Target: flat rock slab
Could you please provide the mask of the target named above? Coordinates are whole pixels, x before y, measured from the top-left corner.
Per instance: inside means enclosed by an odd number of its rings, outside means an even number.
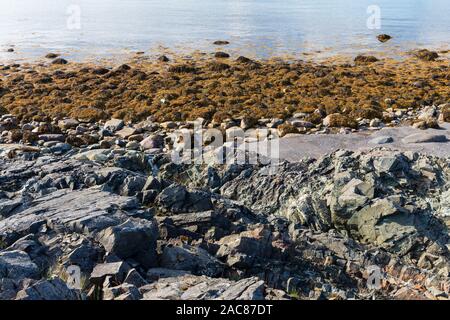
[[[444,135],[437,134],[421,133],[415,133],[404,138],[401,140],[405,143],[444,143],[448,141],[447,137]]]
[[[186,276],[166,278],[140,288],[143,293],[143,300],[263,300],[264,281],[260,280],[256,277],[248,278],[235,282],[227,279],[219,278],[212,278],[205,276],[184,275]]]
[[[101,191],[98,187],[93,188],[73,191],[69,189],[64,189],[56,191],[48,195],[37,199],[30,204],[30,207],[7,218],[0,221],[0,236],[6,238],[10,235],[15,234],[19,236],[35,231],[41,225],[46,224],[55,229],[63,229],[78,232],[85,232],[98,231],[118,224],[127,218],[127,210],[137,209],[138,205],[136,198],[120,196],[113,193]]]
[[[443,129],[435,129],[421,130],[409,126],[386,128],[373,132],[359,132],[348,134],[298,135],[286,137],[279,139],[279,156],[281,160],[297,161],[305,157],[312,157],[317,158],[340,149],[345,149],[355,151],[362,150],[369,150],[381,146],[373,143],[376,140],[385,142],[382,146],[387,147],[393,150],[421,152],[422,153],[442,157],[450,157],[450,123],[440,124]],[[382,141],[387,137],[392,138],[393,142]],[[408,143],[413,140],[415,143]]]

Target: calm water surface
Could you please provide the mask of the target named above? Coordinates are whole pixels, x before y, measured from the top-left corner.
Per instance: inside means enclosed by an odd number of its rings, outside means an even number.
[[[232,44],[225,50],[262,58],[287,54],[294,55],[318,50],[336,53],[350,53],[391,49],[404,50],[415,47],[448,48],[450,36],[450,0],[209,0],[0,0],[0,60],[39,58],[49,52],[61,52],[68,58],[81,59],[89,56],[104,57],[126,54],[135,51],[171,50],[178,52],[191,52],[195,50],[210,52],[216,49],[211,44],[214,40],[221,39],[229,40]],[[381,8],[381,30],[367,29],[368,6],[376,3]],[[69,10],[75,4],[80,10],[80,28],[68,28]],[[379,44],[375,38],[378,33],[388,33],[396,38],[387,44]],[[4,52],[14,46],[15,53]]]

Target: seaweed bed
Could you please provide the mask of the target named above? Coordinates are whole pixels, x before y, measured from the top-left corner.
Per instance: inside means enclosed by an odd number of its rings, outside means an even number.
[[[358,57],[352,64],[322,63],[276,59],[268,61],[256,61],[243,57],[235,58],[173,59],[135,59],[127,64],[116,67],[70,62],[60,58],[43,63],[7,65],[0,66],[0,113],[10,112],[18,117],[20,121],[47,121],[53,118],[72,117],[95,121],[113,117],[137,122],[151,115],[156,122],[193,120],[199,117],[218,123],[227,118],[287,118],[298,112],[308,113],[307,121],[319,124],[327,114],[342,113],[349,125],[357,118],[376,118],[383,119],[383,110],[417,108],[426,105],[446,103],[450,100],[450,66],[446,59],[427,61],[414,55],[401,60],[385,59],[379,60],[372,57]]]

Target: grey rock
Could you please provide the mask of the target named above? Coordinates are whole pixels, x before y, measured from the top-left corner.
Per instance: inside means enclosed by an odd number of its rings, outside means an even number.
[[[10,217],[0,221],[0,235],[5,238],[14,237],[18,235],[24,235],[34,231],[40,226],[45,224],[56,230],[68,230],[85,233],[96,232],[126,220],[128,214],[139,206],[137,199],[133,198],[119,196],[111,193],[102,191],[97,187],[88,189],[72,191],[69,189],[64,189],[56,191],[46,196],[38,198],[31,203],[30,208],[24,210]]]
[[[122,283],[130,269],[130,266],[124,262],[115,262],[111,263],[105,263],[96,265],[90,276],[90,281],[95,284],[99,285],[103,283],[106,277],[111,277],[114,281],[118,283]]]
[[[121,129],[124,127],[124,123],[123,120],[117,119],[112,119],[108,121],[107,121],[104,126],[104,129],[108,130],[112,132],[116,132],[116,131]]]
[[[369,141],[369,143],[374,144],[380,145],[383,144],[388,144],[394,142],[394,139],[390,136],[380,136],[375,138],[374,138]]]
[[[106,251],[114,254],[122,259],[132,258],[147,268],[155,266],[157,262],[156,247],[156,243],[158,236],[158,229],[156,223],[153,221],[134,219],[130,219],[122,224],[108,228],[100,233],[99,232],[98,238],[99,242],[105,247]]]
[[[131,269],[128,273],[124,281],[125,284],[129,284],[139,288],[143,286],[148,284],[148,283],[139,273],[136,269]]]
[[[212,277],[220,275],[223,272],[224,268],[222,263],[206,251],[200,248],[187,245],[181,246],[166,246],[162,254],[160,262],[161,267],[176,270],[182,270],[192,272],[193,274],[204,275]]]
[[[101,254],[99,249],[94,246],[86,244],[83,244],[72,251],[68,256],[68,261],[70,265],[76,265],[80,267],[81,271],[90,273],[93,269],[97,263]]]
[[[419,133],[415,134],[413,134],[406,137],[401,140],[405,143],[443,143],[448,142],[448,138],[444,135],[439,134]]]
[[[103,300],[139,300],[143,297],[142,296],[138,288],[135,286],[131,284],[126,283],[115,287],[112,287],[104,288],[103,293]]]
[[[16,300],[80,300],[81,298],[80,294],[74,289],[70,289],[64,281],[59,278],[49,280],[41,280],[27,288],[19,291],[16,297]]]
[[[8,278],[17,280],[21,280],[25,278],[38,278],[40,274],[40,271],[37,265],[32,261],[27,253],[20,251],[15,250],[13,251],[8,251],[0,252],[0,278]]]
[[[162,185],[158,178],[151,176],[149,176],[142,190],[148,191],[149,190],[161,191],[162,187]]]
[[[162,278],[168,278],[179,277],[187,275],[190,275],[191,273],[190,271],[182,270],[178,270],[162,268],[150,268],[147,272],[146,277],[148,280],[152,282],[157,281]]]
[[[144,186],[146,182],[145,178],[141,176],[130,176],[126,177],[121,188],[121,190],[120,194],[124,196],[134,196],[143,189]]]
[[[124,139],[128,139],[128,138],[136,133],[136,129],[132,127],[126,127],[116,132],[116,135]]]
[[[199,190],[194,190],[188,191],[183,185],[173,184],[168,187],[161,191],[161,192],[156,199],[156,203],[163,209],[169,212],[175,213],[188,212],[194,212],[212,210],[213,206],[211,199],[211,195],[209,193]]]

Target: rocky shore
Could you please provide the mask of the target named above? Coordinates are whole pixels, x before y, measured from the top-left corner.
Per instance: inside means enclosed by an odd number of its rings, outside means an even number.
[[[294,162],[280,161],[275,174],[268,174],[268,166],[261,164],[175,164],[168,155],[171,145],[165,133],[180,124],[160,124],[147,120],[130,126],[115,118],[106,122],[88,123],[69,118],[46,122],[21,123],[17,117],[8,114],[1,116],[2,140],[0,152],[0,298],[25,300],[46,299],[313,299],[448,299],[449,288],[450,158],[378,147],[363,151],[338,150],[317,158],[304,158]],[[67,285],[71,266],[80,267],[79,289]],[[442,107],[426,107],[422,112],[442,120]],[[380,270],[374,282],[372,269]]]
[[[450,286],[450,159],[449,146],[450,98],[448,65],[424,53],[401,63],[358,58],[355,65],[319,65],[302,62],[258,62],[242,57],[233,62],[222,53],[214,60],[173,62],[167,56],[149,64],[145,60],[113,69],[74,64],[52,54],[52,63],[29,66],[2,66],[0,82],[0,299],[34,300],[71,299],[111,300],[204,299],[449,299]],[[214,139],[206,133],[208,128],[216,128],[225,138],[234,131],[253,129],[244,141],[265,140],[288,146],[275,166],[267,163],[176,163],[171,155],[181,141],[188,150],[195,141],[183,141],[178,130],[193,132],[197,124],[203,128],[202,144],[211,145]],[[209,151],[214,155],[228,148],[250,160],[252,152],[239,149],[238,138]],[[347,137],[355,147],[341,148],[340,142]],[[370,143],[355,140],[354,135],[367,135]],[[301,149],[312,147],[318,152],[301,154]],[[416,130],[408,135],[401,125]]]

